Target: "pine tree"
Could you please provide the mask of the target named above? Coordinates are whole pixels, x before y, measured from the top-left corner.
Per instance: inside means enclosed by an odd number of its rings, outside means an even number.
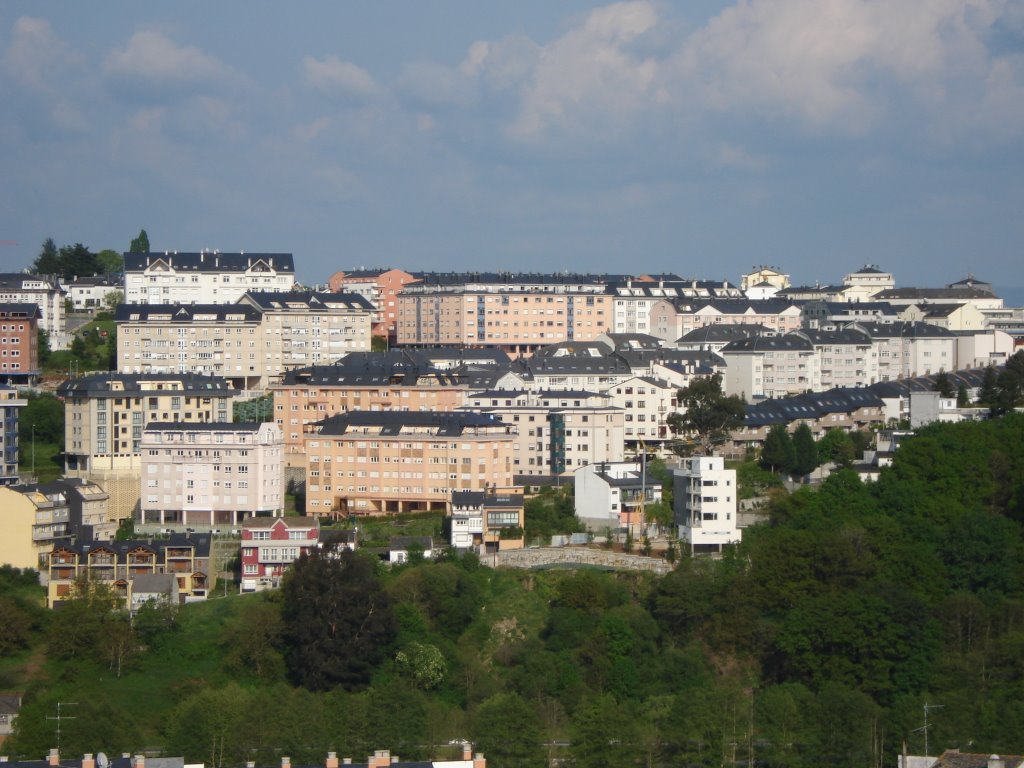
[[[795,459],[793,469],[794,474],[802,476],[810,473],[819,465],[817,446],[810,428],[802,422],[795,431],[792,438]]]
[[[765,440],[761,455],[761,465],[771,471],[787,473],[793,470],[796,462],[795,450],[791,436],[784,424],[777,424],[770,429]]]

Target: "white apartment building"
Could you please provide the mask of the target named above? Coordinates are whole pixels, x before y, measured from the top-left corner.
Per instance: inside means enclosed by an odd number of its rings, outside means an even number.
[[[822,391],[840,387],[861,387],[870,385],[879,380],[878,353],[869,334],[856,328],[848,328],[840,330],[826,330],[808,329],[797,331],[794,335],[804,338],[811,343],[818,357],[820,373],[818,389]]]
[[[295,368],[334,361],[349,352],[370,350],[372,308],[362,296],[303,292],[281,293],[254,292],[245,295],[237,304],[156,305],[152,306],[125,304],[117,308],[119,370],[128,373],[195,373],[222,376],[241,389],[263,389],[280,379],[282,374]]]
[[[600,462],[577,468],[573,474],[575,515],[591,530],[600,531],[606,528],[616,529],[625,528],[640,536],[647,525],[645,509],[662,500],[662,486],[660,481],[647,472],[642,460],[615,462]]]
[[[794,334],[782,336],[765,336],[742,339],[731,343],[721,350],[721,355],[727,360],[723,387],[726,395],[739,395],[752,403],[762,399],[784,397],[821,389],[820,358],[813,345],[804,337]]]
[[[666,421],[667,416],[677,409],[677,387],[663,379],[643,376],[630,378],[603,391],[609,396],[611,405],[622,410],[624,422],[624,438],[629,450],[640,450],[643,444],[647,450],[656,450],[671,437]]]
[[[867,332],[871,337],[877,354],[878,368],[878,381],[889,381],[955,370],[956,366],[957,336],[952,332],[940,327],[923,323],[896,323],[890,324],[868,323],[858,323],[849,327]]]
[[[51,348],[58,349],[66,348],[66,344],[56,343],[64,334],[64,303],[65,293],[56,280],[46,276],[16,273],[0,273],[0,303],[33,303],[38,305],[41,312],[39,327],[51,335]]]
[[[513,390],[490,390],[467,395],[462,410],[493,415],[514,428],[513,459],[513,474],[518,475],[554,476],[574,471],[578,467],[597,462],[623,460],[625,449],[624,412],[612,405],[608,394],[586,391],[564,390],[527,391]]]
[[[293,290],[295,280],[293,254],[281,253],[222,253],[218,251],[200,252],[124,253],[125,302],[131,304],[168,305],[189,304],[233,304],[249,291],[286,292]]]
[[[895,288],[894,274],[881,270],[875,265],[866,265],[860,269],[844,276],[843,284],[835,300],[855,303],[882,299],[874,299],[880,292]]]
[[[710,325],[723,324],[761,324],[776,333],[782,334],[800,328],[802,319],[801,307],[792,300],[773,298],[765,300],[733,299],[659,301],[652,306],[650,312],[651,334],[664,340],[666,344],[672,344],[695,329]]]
[[[283,510],[283,441],[280,429],[273,423],[244,423],[216,422],[196,424],[171,421],[147,423],[141,442],[141,523],[171,528],[237,526],[250,517],[282,515]]]
[[[720,553],[724,546],[741,540],[741,533],[737,524],[737,496],[738,490],[735,470],[726,469],[722,457],[701,456],[685,459],[683,468],[674,471],[674,509],[679,539],[688,543],[694,555]]]

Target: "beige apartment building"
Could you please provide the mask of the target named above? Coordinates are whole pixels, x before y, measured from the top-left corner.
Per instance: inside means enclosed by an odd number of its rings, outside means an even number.
[[[590,340],[613,329],[613,296],[604,291],[609,278],[586,275],[520,275],[509,273],[465,273],[452,275],[424,274],[420,281],[406,285],[398,296],[397,343],[404,345],[493,345],[516,357],[525,356],[546,345],[568,340]]]
[[[149,422],[143,433],[141,448],[140,522],[171,529],[234,527],[250,517],[282,515],[283,509],[282,433],[274,423],[185,423],[171,422]]]
[[[110,495],[109,515],[112,521],[131,517],[138,506],[141,440],[144,427],[151,421],[209,422],[228,421],[231,417],[231,402],[237,393],[223,378],[192,374],[144,374],[100,373],[64,381],[57,390],[65,404],[65,471],[67,476],[84,478],[99,483]]]
[[[464,413],[380,412],[354,411],[327,418],[305,440],[308,462],[306,492],[307,514],[317,516],[377,515],[432,510],[448,511],[453,490],[480,491],[493,486],[512,486],[514,427],[489,414]]]
[[[126,373],[194,373],[222,376],[242,390],[263,389],[293,368],[332,361],[351,351],[370,350],[372,308],[365,298],[351,294],[249,292],[235,304],[175,305],[153,306],[124,304],[118,307],[118,369]]]
[[[761,300],[735,299],[717,299],[705,301],[675,300],[659,300],[650,309],[650,333],[670,344],[698,328],[719,324],[760,324],[774,332],[782,334],[801,328],[802,315],[800,306],[791,300],[773,298]]]
[[[305,469],[304,433],[310,425],[337,414],[352,411],[401,411],[450,412],[462,405],[466,394],[471,390],[489,387],[508,368],[509,358],[499,350],[410,349],[365,353],[351,353],[333,365],[305,367],[286,372],[279,384],[273,384],[275,419],[284,434],[286,467]]]

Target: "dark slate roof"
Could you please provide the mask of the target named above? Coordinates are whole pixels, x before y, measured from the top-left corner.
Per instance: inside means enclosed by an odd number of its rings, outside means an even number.
[[[721,349],[721,354],[770,351],[813,351],[813,346],[809,340],[793,333],[782,336],[769,336],[749,337],[731,342]]]
[[[676,343],[691,343],[726,342],[738,339],[772,333],[764,324],[746,323],[722,323],[720,324],[710,324],[694,329],[677,339]]]
[[[881,323],[871,322],[857,322],[856,326],[866,332],[873,338],[917,338],[940,337],[952,337],[953,333],[945,328],[927,323],[918,322]]]
[[[436,350],[401,349],[384,352],[352,352],[331,365],[298,368],[285,373],[282,380],[283,385],[371,386],[378,385],[408,386],[421,385],[452,386],[488,386],[509,369],[509,359],[506,353],[496,350],[474,350],[442,349]]]
[[[957,288],[895,288],[882,291],[875,295],[875,299],[881,301],[893,299],[919,299],[923,300],[962,299],[993,299],[993,294],[989,291],[973,288]]]
[[[302,309],[317,311],[327,311],[333,308],[361,309],[371,311],[375,308],[363,295],[342,292],[338,293],[307,291],[273,292],[262,291],[249,291],[241,298],[240,302],[248,301],[264,311],[287,310],[299,304]]]
[[[218,322],[227,322],[230,316],[232,322],[245,322],[258,323],[261,318],[261,311],[250,304],[185,304],[171,305],[119,304],[114,317],[117,322],[153,321],[159,319],[166,322],[179,323],[193,323],[197,315],[207,316],[203,323],[213,319]]]
[[[61,397],[138,397],[159,394],[190,396],[200,395],[207,396],[226,396],[236,394],[224,378],[191,373],[145,374],[127,374],[110,372],[91,374],[62,382],[56,393]],[[156,389],[146,383],[169,382],[179,383],[183,388],[179,390]],[[111,390],[112,381],[122,384],[123,390]]]
[[[856,271],[851,274],[886,274],[883,270],[879,269],[876,265],[871,265],[869,264]]]
[[[629,351],[633,351],[641,349],[648,350],[656,350],[661,348],[662,342],[660,338],[649,334],[633,333],[629,334],[621,333],[606,333],[607,338],[612,341],[613,349],[618,352]]]
[[[105,549],[115,552],[120,556],[137,549],[143,549],[159,554],[164,548],[195,547],[196,557],[207,557],[210,552],[212,535],[208,533],[175,533],[166,538],[104,541],[69,541],[55,546],[53,550],[62,549],[77,552],[81,556],[98,549]]]
[[[37,319],[41,317],[41,310],[38,304],[32,303],[0,303],[0,315],[6,319]]]
[[[936,374],[884,382],[880,382],[870,385],[869,389],[881,397],[907,397],[911,392],[924,391],[934,391],[936,387]],[[951,371],[946,374],[951,384],[955,389],[962,385],[969,389],[978,389],[982,384],[986,369],[967,369],[956,371]]]
[[[49,496],[60,494],[66,495],[70,493],[74,493],[81,488],[96,488],[102,491],[102,487],[95,483],[81,478],[62,478],[42,483],[29,483],[11,486],[13,490],[23,493],[36,492]]]
[[[793,307],[802,306],[798,302],[782,298],[777,294],[772,298],[763,299],[729,298],[694,299],[687,298],[677,299],[672,302],[679,313],[696,313],[702,309],[710,307],[723,314],[740,315],[752,310],[755,315],[774,315]]]
[[[27,289],[23,288],[24,282],[44,282],[48,284],[50,288],[44,290],[57,290],[58,286],[57,281],[53,277],[41,275],[25,273],[0,273],[0,289],[15,290],[43,290],[45,289]]]
[[[746,427],[753,428],[777,424],[786,424],[799,419],[817,419],[830,413],[849,413],[863,407],[880,407],[884,404],[880,396],[869,388],[835,388],[824,392],[803,394],[786,398],[770,399],[748,406],[744,421]]]
[[[81,286],[92,287],[98,286],[103,287],[119,287],[123,284],[119,277],[112,275],[96,275],[92,276],[80,275],[71,280],[64,283],[64,288],[83,287]]]
[[[523,284],[544,285],[566,285],[583,284],[604,285],[611,282],[624,282],[630,275],[619,275],[580,273],[552,273],[502,272],[429,272],[413,273],[419,280],[421,286],[449,286],[454,287],[469,284],[519,285]]]
[[[144,426],[146,431],[164,432],[179,431],[204,432],[237,432],[241,431],[256,432],[262,427],[262,422],[169,422],[153,421]]]
[[[404,427],[423,427],[436,429],[439,436],[460,436],[467,429],[483,427],[509,427],[495,415],[461,411],[457,412],[351,411],[327,418],[319,423],[320,427],[319,434],[325,436],[338,436],[346,434],[350,428],[362,427],[379,428],[382,435],[399,435]]]
[[[167,263],[176,271],[203,272],[247,272],[252,266],[261,262],[278,273],[295,273],[293,254],[287,253],[232,253],[210,252],[184,252],[168,253],[151,252],[147,253],[123,253],[125,271],[143,271],[150,265],[159,261]]]
[[[868,333],[860,329],[847,327],[843,329],[833,330],[804,329],[795,333],[806,338],[815,346],[824,345],[870,345],[873,341]]]
[[[452,506],[459,508],[507,508],[512,507],[521,509],[524,505],[524,496],[520,493],[507,493],[486,491],[452,491]]]

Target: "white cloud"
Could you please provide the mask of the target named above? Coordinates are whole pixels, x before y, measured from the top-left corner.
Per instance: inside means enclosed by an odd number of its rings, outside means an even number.
[[[304,57],[302,64],[303,75],[308,84],[323,92],[363,98],[374,98],[382,91],[372,76],[364,69],[350,62],[344,61],[333,55],[329,55],[322,60],[309,56]]]
[[[292,134],[302,142],[309,142],[313,140],[323,133],[331,125],[331,121],[327,116],[322,116],[310,122],[297,125],[293,127]]]
[[[205,89],[242,84],[243,78],[233,69],[218,59],[193,46],[178,44],[157,30],[143,30],[132,35],[125,47],[111,51],[104,61],[104,72],[116,80],[140,89],[153,88],[160,91],[185,87]]]
[[[78,79],[81,60],[68,44],[54,33],[48,20],[24,16],[17,19],[12,28],[11,41],[2,58],[2,72],[8,74],[11,81],[27,95],[31,109],[44,117],[50,126],[61,130],[80,131],[89,126],[81,108],[67,93],[81,93],[84,88],[66,88],[67,82]]]

